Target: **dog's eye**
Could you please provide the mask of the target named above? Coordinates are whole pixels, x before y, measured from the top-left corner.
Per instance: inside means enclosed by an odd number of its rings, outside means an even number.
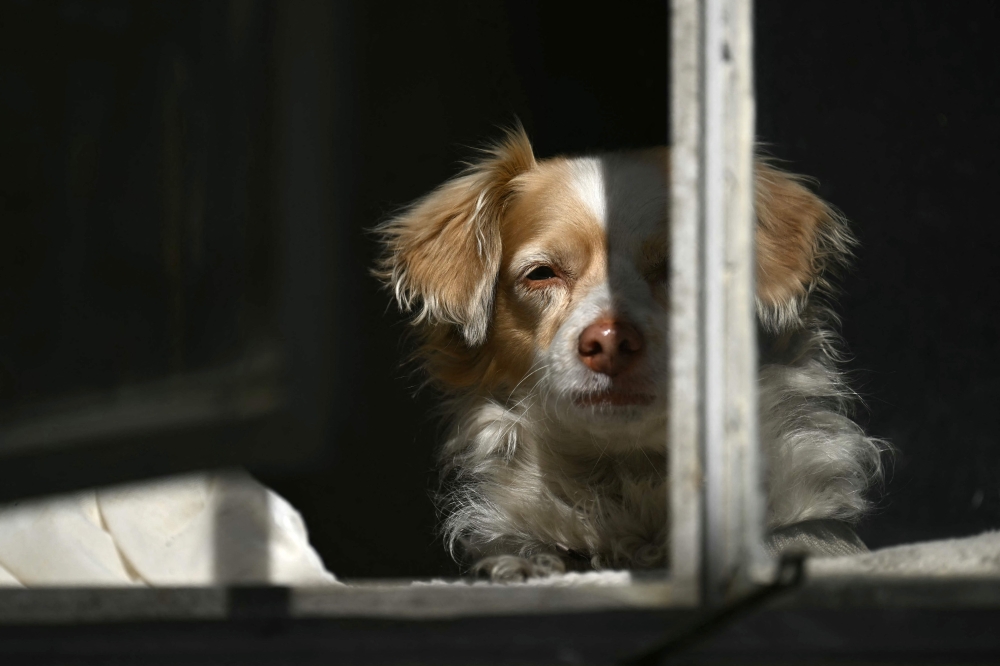
[[[525,278],[530,281],[544,281],[558,277],[553,268],[549,266],[538,266],[526,274]]]

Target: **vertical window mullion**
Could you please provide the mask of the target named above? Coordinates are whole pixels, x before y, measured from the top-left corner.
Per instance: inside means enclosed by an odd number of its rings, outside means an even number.
[[[719,602],[762,561],[763,502],[757,432],[756,355],[754,300],[753,132],[754,110],[752,75],[752,4],[746,0],[672,0],[671,179],[671,397],[669,435],[671,445],[672,569],[678,583],[697,589],[700,582],[704,601]],[[701,483],[701,496],[691,486]]]
[[[670,20],[670,133],[671,137],[670,170],[670,299],[669,354],[670,384],[668,427],[670,499],[670,572],[680,600],[696,603],[699,599],[702,570],[702,473],[700,455],[702,433],[701,302],[701,195],[702,185],[701,152],[702,135],[701,10],[702,0],[672,0]]]

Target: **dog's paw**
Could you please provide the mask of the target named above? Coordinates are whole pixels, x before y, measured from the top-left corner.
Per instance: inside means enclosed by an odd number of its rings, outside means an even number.
[[[528,558],[512,555],[501,555],[486,557],[479,561],[473,566],[472,571],[478,576],[490,579],[495,582],[521,582],[532,577],[542,577],[565,572],[566,568],[565,564],[559,556],[547,553],[539,553]]]

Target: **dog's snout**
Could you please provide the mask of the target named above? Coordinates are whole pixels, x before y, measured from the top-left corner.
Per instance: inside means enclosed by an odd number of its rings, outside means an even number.
[[[643,348],[643,338],[637,329],[629,323],[607,319],[595,322],[586,328],[579,337],[578,354],[583,363],[593,371],[613,377],[629,369],[635,362]]]

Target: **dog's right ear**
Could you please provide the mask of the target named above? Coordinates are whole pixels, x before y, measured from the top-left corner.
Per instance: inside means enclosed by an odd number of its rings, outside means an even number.
[[[419,310],[414,322],[456,325],[468,346],[478,346],[486,340],[501,258],[500,219],[507,200],[512,192],[512,179],[536,166],[530,142],[519,124],[465,171],[415,203],[405,211],[379,227],[384,249],[376,273],[392,290],[401,309],[405,311]]]
[[[845,263],[854,241],[843,218],[825,202],[805,186],[803,178],[785,172],[759,159],[756,165],[755,191],[757,272],[756,279],[758,319],[772,333],[800,325],[800,316],[811,293],[818,287],[829,287],[828,279],[831,272]]]

